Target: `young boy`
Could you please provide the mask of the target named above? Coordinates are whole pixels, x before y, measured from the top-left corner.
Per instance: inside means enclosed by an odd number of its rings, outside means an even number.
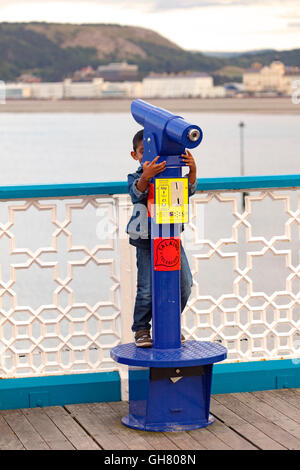
[[[159,157],[158,155],[152,162],[145,162],[142,166],[140,165],[136,172],[132,174],[128,174],[128,189],[133,205],[133,213],[125,231],[129,234],[129,243],[136,247],[137,271],[137,292],[134,311],[132,330],[135,334],[135,343],[137,347],[152,347],[152,342],[150,331],[151,327],[150,322],[152,315],[152,291],[151,268],[151,253],[150,222],[148,221],[147,202],[149,187],[149,182],[151,178],[164,171],[166,163],[165,161],[159,164],[156,163]],[[188,260],[181,244],[181,312],[183,311],[191,292],[191,287],[193,282]],[[189,182],[189,196],[194,194],[197,186],[196,171],[196,165],[193,157],[188,150],[185,155],[182,155],[182,159],[185,163],[190,168],[188,176]],[[143,130],[137,132],[133,139],[133,150],[131,153],[132,158],[141,164],[143,156]],[[184,338],[182,334],[181,340],[184,342]]]

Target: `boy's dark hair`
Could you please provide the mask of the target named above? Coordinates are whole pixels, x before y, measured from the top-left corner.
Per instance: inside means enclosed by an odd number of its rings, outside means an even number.
[[[137,132],[133,138],[133,150],[136,151],[137,147],[141,140],[142,142],[143,138],[143,130],[141,130]]]

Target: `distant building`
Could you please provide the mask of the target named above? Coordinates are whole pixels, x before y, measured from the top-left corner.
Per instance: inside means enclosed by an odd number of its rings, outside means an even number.
[[[89,81],[96,77],[96,71],[90,66],[88,66],[74,72],[72,79],[75,81]]]
[[[225,87],[214,87],[212,77],[206,74],[192,73],[187,75],[182,74],[174,75],[151,75],[142,81],[129,81],[109,82],[99,77],[95,78],[91,81],[74,81],[67,79],[62,82],[22,83],[10,84],[7,90],[6,98],[13,98],[20,99],[24,98],[57,100],[64,99],[85,99],[118,98],[170,98],[195,97],[212,98],[225,96]]]
[[[247,92],[270,92],[287,95],[292,95],[292,85],[294,80],[300,80],[300,69],[297,67],[286,67],[281,61],[275,61],[269,65],[271,66],[255,67],[253,66],[243,74],[243,83]]]
[[[299,68],[295,66],[293,67],[285,67],[285,74],[283,82],[284,84],[284,88],[286,92],[287,95],[291,96],[293,92],[293,85],[295,81],[299,81],[300,79],[300,68]]]
[[[76,99],[74,98],[83,99],[101,98],[102,93],[103,79],[101,78],[96,78],[90,82],[73,82],[69,79],[66,79],[63,83],[63,98],[69,98]]]
[[[103,79],[96,78],[92,81],[88,82],[74,82],[73,83],[71,79],[67,79],[63,82],[46,82],[35,84],[28,84],[27,87],[30,91],[30,97],[34,99],[52,99],[57,100],[66,98],[67,99],[76,99],[74,98],[82,99],[101,98],[102,87],[103,83]]]
[[[245,91],[245,88],[243,84],[238,82],[231,82],[227,83],[224,83],[223,88],[224,86],[225,93],[227,97],[239,97],[243,95]]]
[[[41,82],[41,78],[39,77],[37,77],[31,74],[22,74],[17,78],[17,82],[24,83],[39,83]]]
[[[122,62],[120,63],[111,63],[107,65],[102,65],[97,68],[97,76],[102,78],[106,81],[113,82],[130,81],[134,81],[137,79],[138,71],[138,65],[130,65],[126,62]]]
[[[104,82],[102,88],[102,97],[105,98],[121,97],[128,98],[138,98],[142,97],[142,82],[125,81],[123,82]]]
[[[191,73],[189,74],[177,74],[179,75],[171,74],[164,74],[160,75],[156,74],[152,74],[143,80],[142,96],[145,98],[164,98],[199,97],[203,98],[218,97],[224,97],[225,92],[223,87],[214,87],[213,78],[205,73]]]
[[[63,88],[63,84],[60,82],[44,82],[42,83],[34,83],[29,85],[30,89],[30,97],[34,99],[62,99],[64,94]]]
[[[31,91],[30,86],[24,84],[18,83],[7,83],[9,84],[5,84],[5,95],[6,99],[21,99],[30,98],[31,96]]]

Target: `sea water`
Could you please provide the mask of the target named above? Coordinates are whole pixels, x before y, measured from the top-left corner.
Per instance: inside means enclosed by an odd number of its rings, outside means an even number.
[[[0,136],[1,162],[0,185],[44,184],[78,182],[126,181],[128,172],[136,171],[137,164],[130,156],[133,134],[141,128],[128,113],[99,114],[83,113],[15,114],[3,113],[0,117]],[[182,113],[187,121],[197,124],[203,129],[204,134],[203,143],[192,152],[196,160],[198,169],[197,177],[222,177],[239,176],[241,172],[241,148],[239,123],[244,121],[244,175],[291,174],[299,173],[300,142],[300,117],[295,115],[235,114]]]

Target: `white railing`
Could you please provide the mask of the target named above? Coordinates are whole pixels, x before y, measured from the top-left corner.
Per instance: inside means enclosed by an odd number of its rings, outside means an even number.
[[[135,248],[129,245],[125,229],[132,207],[128,194],[64,197],[33,197],[22,199],[2,199],[0,206],[0,372],[1,378],[24,377],[119,370],[119,366],[110,357],[110,349],[118,343],[132,341],[131,325],[136,285]],[[288,358],[297,358],[300,350],[300,255],[300,193],[298,189],[248,189],[243,210],[242,206],[241,191],[214,190],[197,192],[190,200],[190,223],[184,228],[183,241],[194,277],[194,284],[191,296],[182,317],[182,331],[188,339],[218,341],[228,348],[228,362]]]

